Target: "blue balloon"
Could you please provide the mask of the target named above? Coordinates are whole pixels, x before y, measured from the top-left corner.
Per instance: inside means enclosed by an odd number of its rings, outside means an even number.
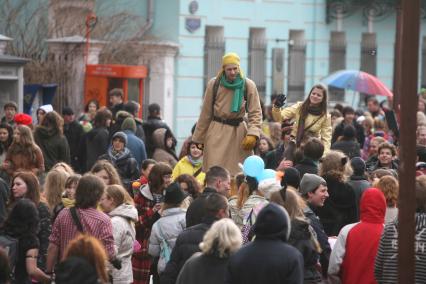
[[[264,169],[260,175],[256,177],[259,183],[260,182],[264,180],[271,179],[275,179],[276,177],[276,171],[271,169]]]
[[[247,157],[244,161],[243,166],[243,172],[245,176],[257,177],[257,176],[261,174],[264,169],[265,164],[264,163],[263,159],[258,156],[255,155]]]

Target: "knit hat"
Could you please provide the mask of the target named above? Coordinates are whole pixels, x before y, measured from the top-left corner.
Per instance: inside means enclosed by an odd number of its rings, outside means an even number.
[[[308,173],[305,173],[300,183],[299,192],[303,195],[313,191],[319,187],[321,185],[327,186],[327,184],[325,180],[321,177],[317,175]]]
[[[284,184],[289,185],[297,189],[298,187],[299,189],[300,181],[300,174],[298,170],[296,168],[290,167],[291,168],[286,168],[284,171],[284,175],[281,181],[281,185],[285,186],[284,185]]]
[[[230,64],[234,64],[240,66],[240,58],[238,54],[233,52],[228,52],[230,53],[225,54],[222,59],[222,66],[224,66]]]
[[[171,184],[166,188],[165,193],[164,202],[168,204],[178,204],[182,202],[186,197],[186,195],[181,189],[179,183],[175,182]]]
[[[136,131],[136,125],[135,120],[131,117],[127,117],[123,122],[121,126],[121,129],[124,130],[131,130],[134,134]]]
[[[359,157],[355,157],[351,159],[351,165],[353,170],[353,174],[358,176],[363,175],[364,175],[366,167],[366,165],[363,159]]]
[[[291,229],[290,220],[288,214],[284,208],[272,203],[268,203],[259,213],[253,226],[253,230],[255,235],[256,235],[256,239],[280,239],[287,242]]]
[[[47,105],[43,105],[38,108],[42,110],[46,113],[46,114],[53,111],[53,106],[50,104],[45,104]]]
[[[280,190],[281,188],[280,182],[274,178],[273,179],[269,179],[263,180],[259,183],[258,188],[259,191],[263,194],[265,198],[269,200],[272,193]]]
[[[125,143],[123,144],[127,145],[127,136],[124,132],[120,131],[119,131],[115,133],[112,138],[112,142],[115,138],[119,138]]]
[[[17,113],[14,118],[16,124],[19,125],[23,125],[30,126],[32,123],[32,117],[30,115],[23,113]]]
[[[72,108],[68,106],[65,106],[62,110],[62,115],[74,115],[74,112]]]
[[[55,283],[62,284],[76,284],[83,283],[92,284],[98,283],[98,277],[96,269],[89,262],[83,258],[79,257],[70,257],[58,264],[55,268]]]

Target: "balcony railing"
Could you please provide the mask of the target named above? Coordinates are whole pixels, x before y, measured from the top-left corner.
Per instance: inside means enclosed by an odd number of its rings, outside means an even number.
[[[326,10],[326,19],[327,23],[328,23],[335,19],[348,17],[360,10],[362,11],[362,15],[366,20],[379,21],[383,20],[390,15],[394,14],[398,4],[399,0],[327,0]],[[426,0],[421,0],[421,9],[422,7],[421,15],[422,19],[426,19]]]

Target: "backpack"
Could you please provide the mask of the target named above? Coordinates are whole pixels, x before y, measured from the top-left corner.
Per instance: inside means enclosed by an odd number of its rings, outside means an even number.
[[[243,241],[243,245],[248,243],[252,240],[254,235],[253,233],[252,226],[253,228],[252,219],[253,209],[252,209],[249,214],[246,220],[246,222],[241,229],[242,237]]]
[[[161,237],[160,250],[160,256],[163,260],[164,258],[165,263],[168,263],[170,259],[171,252],[172,250],[170,246],[165,238],[160,226],[158,226],[159,233],[160,239]]]
[[[12,281],[14,279],[14,275],[15,267],[17,263],[19,251],[19,244],[18,239],[12,237],[7,235],[0,235],[0,246],[4,249],[9,261],[10,269],[11,273],[11,277]]]

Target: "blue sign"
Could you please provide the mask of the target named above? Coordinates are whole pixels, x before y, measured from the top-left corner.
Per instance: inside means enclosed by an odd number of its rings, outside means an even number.
[[[201,19],[197,18],[186,18],[185,22],[185,26],[188,31],[192,33],[196,31],[196,30],[200,28],[201,24]]]

